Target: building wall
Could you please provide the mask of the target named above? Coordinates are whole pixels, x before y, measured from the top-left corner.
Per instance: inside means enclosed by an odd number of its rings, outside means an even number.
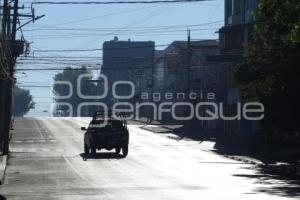
[[[225,26],[238,24],[249,23],[253,22],[252,12],[257,9],[258,0],[225,0]]]
[[[109,85],[109,98],[111,100],[112,96],[111,85],[116,81],[129,81],[133,82],[136,88],[135,93],[136,94],[144,88],[145,88],[145,83],[140,81],[142,80],[149,79],[149,72],[151,70],[153,63],[155,43],[151,41],[119,41],[117,37],[113,40],[104,42],[103,47],[103,66],[101,70],[101,73],[107,76]],[[122,86],[117,88],[116,92],[120,95],[128,95],[130,92],[130,87]]]
[[[161,101],[164,101],[164,94],[169,93],[173,93],[174,97],[173,100],[174,102],[183,101],[189,102],[188,96],[189,92],[197,92],[199,95],[203,89],[203,84],[207,76],[206,71],[200,70],[207,67],[207,71],[210,71],[209,64],[206,60],[206,56],[213,55],[219,52],[218,44],[219,44],[217,40],[203,40],[201,41],[192,41],[190,47],[191,45],[191,51],[190,55],[191,65],[188,71],[188,48],[187,41],[175,41],[168,46],[164,51],[163,58],[158,64],[160,66],[165,66],[160,70],[158,69],[162,67],[157,67],[159,72],[160,76],[155,75],[157,80],[154,85],[154,92],[163,94],[162,95]],[[183,115],[186,110],[181,106],[182,110],[176,110],[177,115]],[[164,114],[163,116],[164,120],[168,121],[172,119],[170,115]],[[180,93],[181,98],[177,100],[176,96]],[[185,99],[182,99],[182,94],[185,94]],[[200,102],[200,99],[196,100]]]
[[[253,39],[253,27],[252,23],[253,19],[252,13],[256,10],[258,4],[258,0],[225,0],[225,9],[224,14],[225,18],[224,20],[226,25],[219,30],[220,36],[220,45],[222,53],[243,53],[243,46],[247,43],[251,42]]]
[[[225,106],[224,113],[228,116],[232,116],[236,114],[237,103],[240,102],[238,91],[234,83],[234,72],[237,64],[241,62],[244,58],[244,49],[246,44],[250,43],[254,40],[253,21],[253,13],[257,8],[258,4],[258,0],[225,0],[225,7],[224,16],[225,25],[219,30],[220,50],[220,54],[217,55],[219,64],[218,65],[224,69],[223,79],[224,89],[224,101]],[[233,141],[251,141],[253,131],[250,130],[251,123],[241,120],[223,121],[224,134],[224,138]]]
[[[3,12],[3,8],[0,8],[0,36],[1,38],[2,30],[2,26]],[[3,3],[3,0],[0,0],[0,4],[2,7]]]
[[[166,48],[165,53],[165,59],[166,57],[165,64],[166,72],[164,76],[165,84],[165,92],[186,92],[189,87],[191,91],[194,87],[198,88],[199,86],[197,78],[194,77],[197,72],[195,66],[200,67],[205,66],[209,64],[206,60],[207,56],[216,54],[219,52],[218,41],[214,40],[202,40],[204,41],[191,42],[191,67],[188,71],[188,63],[187,46],[187,42],[185,41],[182,42],[178,41],[173,42],[170,46]]]

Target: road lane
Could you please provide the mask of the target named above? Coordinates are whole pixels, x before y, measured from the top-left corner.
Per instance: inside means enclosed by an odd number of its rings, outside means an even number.
[[[195,141],[175,140],[140,129],[138,125],[129,125],[130,134],[129,155],[124,160],[109,153],[98,153],[96,158],[84,159],[83,150],[83,132],[79,130],[81,126],[88,126],[89,118],[27,118],[17,119],[11,145],[11,151],[5,184],[0,187],[0,194],[6,197],[14,199],[129,199],[168,199],[172,200],[181,199],[272,199],[291,199],[279,194],[273,195],[268,192],[261,192],[262,188],[267,191],[276,184],[282,185],[283,183],[271,178],[272,186],[258,179],[250,179],[240,175],[256,175],[257,171],[250,165],[228,159],[207,150],[203,144]]]

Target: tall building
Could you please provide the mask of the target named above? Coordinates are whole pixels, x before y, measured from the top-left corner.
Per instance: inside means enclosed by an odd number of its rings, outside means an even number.
[[[153,70],[155,47],[155,43],[152,41],[120,41],[116,36],[113,40],[104,42],[103,47],[103,65],[101,71],[102,74],[106,75],[108,79],[109,91],[108,97],[106,100],[107,103],[117,100],[112,98],[112,86],[115,81],[130,81],[135,84],[135,89],[134,94],[137,95],[139,91],[146,87],[147,89],[147,84],[151,79],[151,71]],[[124,85],[116,87],[116,93],[119,95],[127,95],[131,93],[130,88]],[[143,79],[149,81],[140,81]]]
[[[258,4],[258,0],[225,0],[225,19],[224,17],[225,25],[219,30],[220,48],[222,53],[231,53],[242,54],[244,45],[252,41],[254,36],[253,33],[253,18],[252,14],[256,9]]]
[[[255,36],[253,28],[253,14],[258,6],[259,0],[224,0],[225,5],[224,14],[224,26],[219,31],[219,42],[220,50],[219,54],[209,57],[207,60],[215,62],[218,69],[223,75],[223,82],[224,98],[223,102],[225,106],[224,111],[226,115],[231,116],[236,113],[237,105],[240,101],[239,95],[234,80],[234,72],[237,64],[243,62],[244,58],[245,46],[253,41]],[[225,133],[224,137],[234,140],[240,140],[249,141],[255,137],[251,134],[255,132],[251,130],[252,125],[249,121],[233,120],[231,121],[224,121],[224,125],[223,129]]]

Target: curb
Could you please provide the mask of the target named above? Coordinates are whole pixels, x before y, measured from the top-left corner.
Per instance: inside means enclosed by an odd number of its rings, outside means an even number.
[[[237,156],[224,155],[224,157],[235,160],[237,161],[246,163],[257,166],[264,166],[266,169],[276,173],[285,175],[294,176],[300,177],[300,166],[298,165],[287,166],[283,165],[270,165],[263,163],[260,161],[254,160],[250,158],[249,159],[245,158],[235,157]]]
[[[249,158],[249,159],[238,157],[237,156],[223,155],[224,157],[235,160],[241,162],[247,163],[253,165],[262,165],[263,163],[259,161],[252,159]]]
[[[223,156],[227,158],[241,162],[247,163],[253,165],[262,165],[263,163],[257,160],[249,158],[248,159],[246,158],[239,157],[235,156],[231,156],[231,155],[224,154]],[[138,128],[140,128],[144,130],[149,131],[153,133],[159,133],[159,132],[152,130],[151,130],[148,128],[145,127],[149,124],[145,124],[144,126]]]
[[[152,130],[148,129],[150,128],[145,128],[145,126],[148,126],[146,125],[138,128],[140,128],[140,129],[148,131],[154,133],[159,133],[159,132]]]
[[[4,182],[5,178],[5,173],[6,169],[7,161],[8,156],[6,155],[2,155],[4,156],[0,156],[0,184],[1,186]]]

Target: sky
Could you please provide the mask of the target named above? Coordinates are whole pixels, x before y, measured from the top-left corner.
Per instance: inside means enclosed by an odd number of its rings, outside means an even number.
[[[51,95],[50,87],[53,82],[53,76],[60,71],[53,71],[40,70],[34,71],[17,71],[21,69],[35,68],[42,69],[51,67],[55,67],[61,68],[69,66],[76,66],[87,63],[93,66],[99,66],[102,62],[102,51],[58,52],[42,52],[46,50],[78,50],[97,49],[101,48],[104,41],[112,40],[116,35],[120,40],[145,41],[154,41],[157,49],[164,49],[169,44],[176,40],[186,40],[187,36],[187,29],[191,28],[191,36],[192,40],[205,39],[218,39],[218,35],[216,32],[224,24],[224,0],[213,0],[209,1],[186,3],[162,4],[135,4],[91,5],[61,5],[33,4],[36,16],[45,15],[45,17],[23,27],[22,31],[26,40],[31,43],[30,47],[31,51],[27,58],[22,57],[18,59],[16,69],[17,85],[30,90],[36,104],[35,108],[30,111],[26,116],[50,116],[49,112],[53,99]],[[24,4],[25,8],[20,13],[29,13],[32,1],[24,0],[20,0],[20,5]],[[60,57],[76,57],[76,61],[69,61],[71,58],[67,61]],[[29,19],[22,19],[21,24],[25,23]],[[54,58],[44,58],[45,57],[56,57]],[[43,86],[41,87],[31,87],[33,86]],[[39,59],[41,56],[44,60]]]

